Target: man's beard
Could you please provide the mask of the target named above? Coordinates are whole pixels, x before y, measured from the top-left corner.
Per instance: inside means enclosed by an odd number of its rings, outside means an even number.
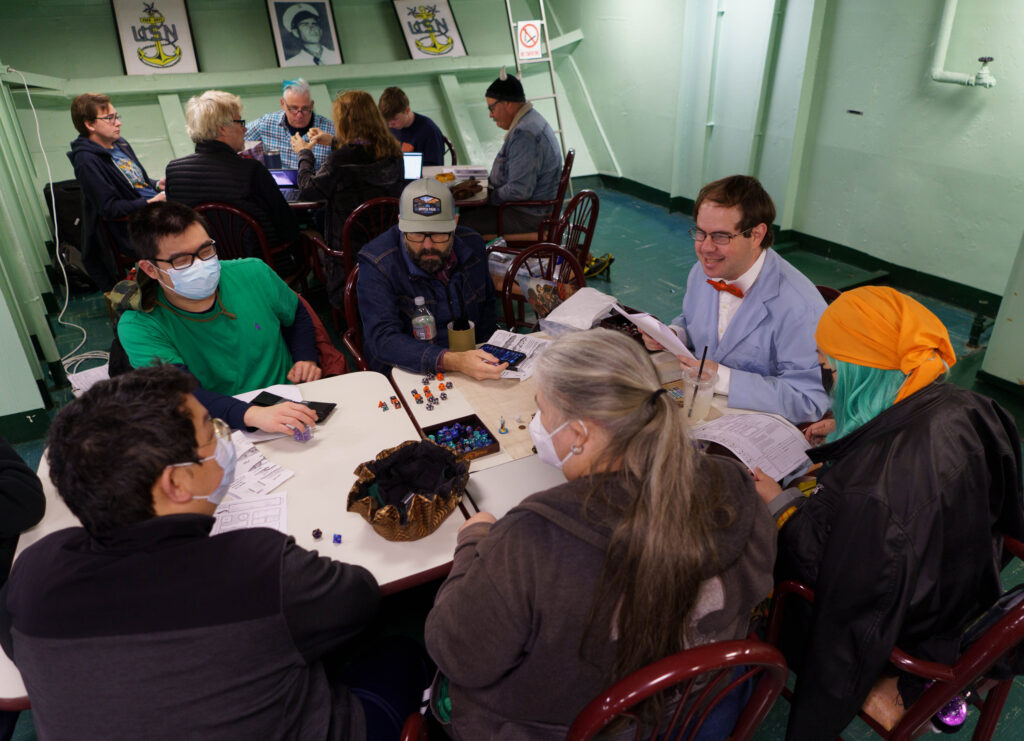
[[[429,274],[433,275],[440,271],[447,262],[451,252],[451,246],[441,250],[435,249],[421,250],[418,256],[407,244],[403,244],[404,248],[409,257],[420,269]]]

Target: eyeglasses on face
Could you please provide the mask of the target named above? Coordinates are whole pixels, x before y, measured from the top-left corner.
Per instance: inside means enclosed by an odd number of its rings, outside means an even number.
[[[232,122],[238,124],[243,127],[247,126],[246,125],[246,120],[244,119],[233,119]]]
[[[487,105],[488,111],[493,114],[493,109],[503,101],[495,101],[495,102]]]
[[[713,244],[720,246],[728,245],[736,236],[745,236],[754,228],[752,227],[740,232],[730,234],[723,232],[716,232],[708,233],[696,227],[691,227],[688,232],[695,242],[702,242],[710,238]]]
[[[173,269],[185,269],[191,267],[196,258],[203,261],[208,260],[217,255],[217,251],[215,241],[211,239],[204,243],[196,250],[192,252],[181,253],[174,255],[169,259],[153,258],[152,262],[161,262],[170,264]]]
[[[405,236],[410,243],[417,244],[422,244],[428,237],[433,244],[444,244],[450,241],[452,237],[452,233],[424,233],[406,232]]]
[[[95,117],[93,120],[104,121],[111,124],[117,121],[122,120],[122,116],[118,113],[113,113],[107,115]]]
[[[286,105],[287,112],[294,114],[298,113],[307,114],[312,112],[314,108],[314,105],[304,106],[298,106]]]
[[[210,419],[214,429],[214,437],[198,447],[204,447],[213,441],[222,439],[228,441],[231,437],[231,431],[230,427],[226,422],[219,418]],[[203,458],[199,458],[195,461],[170,464],[174,467],[180,467],[201,464],[210,460],[214,460],[216,456],[212,455]]]

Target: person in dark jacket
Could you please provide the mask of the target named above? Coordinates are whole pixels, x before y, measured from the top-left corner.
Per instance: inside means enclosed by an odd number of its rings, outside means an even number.
[[[793,489],[783,492],[758,469],[756,486],[781,524],[776,579],[798,578],[816,590],[807,625],[788,610],[792,636],[782,646],[798,676],[786,738],[794,741],[836,738],[857,713],[874,686],[876,695],[892,688],[890,706],[910,706],[924,690],[924,680],[898,672],[886,662],[894,646],[922,658],[947,664],[956,660],[965,626],[989,608],[1000,594],[1002,535],[1024,538],[1020,441],[1012,418],[993,400],[940,381],[956,360],[945,328],[937,317],[913,299],[888,287],[863,287],[842,294],[822,315],[815,336],[827,378],[834,379],[833,420],[812,425],[807,434],[813,442],[828,434],[828,443],[809,452],[811,459],[824,464],[815,492],[805,498]]]
[[[460,527],[452,571],[441,587],[425,627],[426,647],[448,681],[439,683],[431,702],[450,707],[451,732],[458,741],[489,739],[530,741],[564,739],[569,725],[586,704],[614,682],[655,661],[690,647],[747,636],[753,608],[770,594],[776,543],[773,521],[757,495],[750,475],[732,460],[698,454],[687,439],[685,414],[664,390],[649,356],[632,339],[612,330],[597,329],[560,336],[540,356],[535,376],[538,412],[529,426],[540,460],[561,469],[568,482],[529,497],[499,520],[481,511]],[[699,739],[727,737],[744,702],[732,696],[711,714],[716,733],[705,725]]]
[[[298,155],[298,185],[305,200],[328,200],[325,229],[327,244],[334,250],[342,252],[342,231],[346,220],[353,210],[366,201],[381,196],[398,197],[402,191],[404,170],[399,144],[390,134],[372,97],[363,90],[346,91],[335,98],[333,108],[336,136],[311,128],[306,142],[297,134],[291,138],[292,147]],[[321,254],[321,259],[327,278],[328,298],[335,307],[343,309],[343,291],[346,278],[342,260]],[[333,143],[334,150],[320,169],[314,172],[313,145]],[[351,248],[358,250],[363,244],[356,242]]]
[[[82,194],[82,250],[83,262],[90,277],[102,291],[110,290],[116,280],[115,266],[100,223],[100,219],[116,219],[129,216],[147,203],[165,199],[164,182],[150,178],[128,142],[120,136],[121,117],[106,94],[85,93],[76,97],[71,103],[71,118],[80,136],[71,142],[69,156]],[[118,250],[124,255],[134,255],[125,225],[116,222],[109,225]]]
[[[473,323],[477,342],[486,341],[496,329],[495,292],[489,271],[483,239],[477,233],[457,225],[453,199],[448,187],[431,178],[411,182],[401,193],[399,223],[369,243],[358,255],[359,275],[357,287],[365,353],[371,369],[386,373],[394,366],[420,373],[433,374],[440,371],[458,371],[479,379],[498,379],[507,365],[481,349],[456,352],[448,349],[448,323],[463,317]],[[422,296],[435,321],[435,336],[422,339],[414,335],[412,321],[417,296]]]
[[[380,600],[378,584],[370,571],[298,547],[292,537],[269,528],[240,529],[210,536],[214,511],[234,479],[235,451],[226,424],[209,416],[190,391],[193,379],[177,368],[161,366],[131,372],[98,384],[65,407],[53,422],[48,438],[48,463],[58,493],[82,524],[50,534],[21,553],[0,599],[0,644],[18,667],[32,700],[33,721],[41,739],[238,739],[346,741],[397,737],[401,720],[418,705],[426,678],[418,655],[381,657],[391,681],[381,689],[365,656],[334,674],[338,661],[352,656],[352,641],[374,617]]]
[[[17,545],[20,533],[36,525],[42,518],[45,511],[45,499],[41,483],[38,477],[4,438],[0,436],[0,587],[6,581]]]
[[[256,219],[262,228],[269,246],[273,247],[296,240],[298,236],[298,222],[270,173],[260,162],[236,155],[244,146],[246,129],[239,97],[223,91],[211,90],[189,100],[186,105],[186,123],[190,137],[195,143],[195,153],[169,162],[166,170],[167,198],[193,207],[204,202],[223,202],[241,209]],[[295,258],[283,252],[273,267],[281,274],[293,272]],[[247,233],[246,256],[264,258],[255,238]]]

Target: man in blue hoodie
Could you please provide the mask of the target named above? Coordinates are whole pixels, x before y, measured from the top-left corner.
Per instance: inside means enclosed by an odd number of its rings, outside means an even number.
[[[72,121],[80,136],[72,142],[68,156],[72,163],[76,178],[82,190],[82,207],[83,261],[90,276],[102,291],[109,290],[116,281],[113,262],[108,252],[99,220],[127,217],[149,202],[165,200],[164,181],[150,178],[129,144],[120,134],[121,118],[106,94],[84,93],[74,99],[71,106]],[[124,223],[110,223],[110,231],[120,252],[127,255],[134,255]]]

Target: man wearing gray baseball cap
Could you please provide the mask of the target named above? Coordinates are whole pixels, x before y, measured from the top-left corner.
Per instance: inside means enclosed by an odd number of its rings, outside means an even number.
[[[458,226],[452,195],[447,186],[432,179],[412,181],[401,193],[399,223],[366,245],[358,254],[359,276],[357,287],[363,334],[363,349],[371,369],[386,373],[393,365],[418,373],[458,371],[477,379],[499,378],[506,365],[482,350],[452,351],[448,349],[448,324],[473,324],[478,342],[487,339],[496,327],[495,292],[488,268],[483,238],[471,229]],[[423,340],[415,337],[412,322],[418,296],[435,319],[436,331]]]

